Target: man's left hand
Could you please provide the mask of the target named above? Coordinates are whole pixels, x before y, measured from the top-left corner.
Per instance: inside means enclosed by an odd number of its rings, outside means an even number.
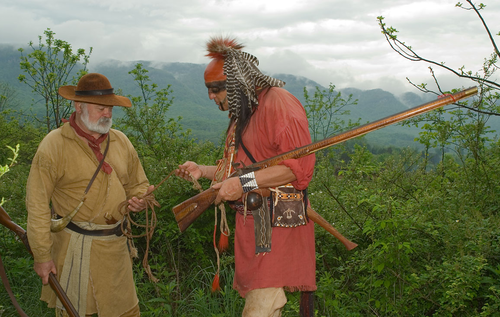
[[[129,202],[128,208],[130,211],[137,212],[144,210],[146,207],[146,202],[144,199],[140,199],[136,197],[132,197],[132,198],[128,200],[128,204]],[[150,185],[144,195],[145,196],[152,192],[154,189],[154,185]]]

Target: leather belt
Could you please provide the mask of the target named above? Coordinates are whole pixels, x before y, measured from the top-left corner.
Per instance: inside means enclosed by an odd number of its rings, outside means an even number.
[[[244,204],[240,201],[230,201],[232,202],[228,202],[229,207],[242,215],[244,215],[245,213],[244,208]],[[265,200],[268,204],[268,206],[270,206],[270,202],[269,197],[264,196]],[[247,216],[252,215],[252,210],[249,210],[247,209],[246,213]]]
[[[113,235],[120,236],[124,235],[121,229],[121,224],[120,224],[113,228],[109,229],[87,230],[80,227],[72,222],[68,222],[67,228],[73,231],[84,235],[95,236],[108,236]],[[125,218],[124,223],[125,229],[127,226],[127,221]]]
[[[243,203],[239,202],[231,202],[230,204],[229,202],[229,207],[234,210],[243,215],[244,215],[244,207]],[[247,215],[252,215],[252,211],[251,210],[247,210]]]

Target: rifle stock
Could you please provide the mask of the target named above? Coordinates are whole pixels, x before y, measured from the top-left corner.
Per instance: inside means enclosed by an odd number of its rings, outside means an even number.
[[[279,164],[281,162],[288,159],[296,159],[310,155],[318,151],[379,129],[444,106],[458,101],[476,94],[479,88],[472,87],[451,95],[447,95],[430,102],[424,104],[368,124],[363,125],[331,137],[296,149],[245,167],[246,169],[255,171]],[[172,208],[176,219],[182,232],[200,215],[214,202],[218,191],[209,189],[201,193]]]
[[[21,227],[12,221],[11,217],[10,217],[2,206],[0,206],[0,224],[6,227],[15,233],[23,243],[29,253],[33,256],[27,237],[26,231]],[[78,313],[72,304],[64,291],[60,285],[56,277],[53,273],[49,273],[49,283],[52,288],[55,292],[61,301],[67,312],[70,317],[79,317]]]
[[[184,232],[202,213],[212,205],[216,198],[219,190],[217,189],[210,188],[194,196],[178,205],[176,205],[173,209],[176,221],[181,232]]]
[[[326,230],[341,242],[349,251],[357,247],[358,245],[344,237],[341,233],[336,230],[331,224],[315,211],[312,208],[308,207],[307,210],[307,214],[310,220],[311,220],[322,227]]]

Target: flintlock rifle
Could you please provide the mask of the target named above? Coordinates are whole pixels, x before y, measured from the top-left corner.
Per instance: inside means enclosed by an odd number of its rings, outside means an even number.
[[[310,144],[265,160],[250,165],[237,170],[232,176],[234,176],[274,166],[287,159],[295,159],[307,156],[318,151],[379,129],[410,118],[458,101],[476,94],[478,91],[478,87],[472,87],[453,94],[449,94],[440,96],[435,100],[385,118],[355,128],[323,140],[315,142]],[[181,232],[185,231],[216,199],[219,190],[211,187],[197,195],[173,207],[173,212]],[[330,224],[319,215],[316,212],[311,219],[323,227]]]
[[[7,213],[1,205],[0,207],[0,224],[1,224],[10,230],[14,232],[23,243],[29,253],[33,256],[28,240],[27,236],[27,232],[21,227],[12,221],[11,217]],[[70,317],[79,317],[78,313],[70,301],[65,292],[59,283],[55,275],[51,272],[49,275],[49,283],[52,288],[55,292],[58,297],[65,308],[67,312]],[[22,315],[19,311],[20,307],[16,307],[15,298],[11,298],[18,311],[21,316],[26,316],[26,314]],[[6,284],[3,285],[7,288]]]

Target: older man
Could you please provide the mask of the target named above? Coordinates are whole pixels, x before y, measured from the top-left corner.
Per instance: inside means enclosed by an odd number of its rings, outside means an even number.
[[[131,107],[129,98],[115,95],[108,79],[101,74],[91,73],[80,78],[77,86],[64,86],[59,88],[59,95],[74,102],[75,110],[68,121],[59,128],[50,132],[40,144],[33,160],[27,184],[26,202],[28,213],[27,231],[35,262],[34,268],[44,284],[41,299],[47,302],[49,307],[56,307],[56,316],[66,316],[65,309],[47,284],[49,273],[57,274],[58,279],[80,316],[96,314],[107,317],[140,315],[133,277],[130,253],[130,245],[120,229],[124,211],[118,208],[123,202],[128,201],[128,209],[136,212],[145,209],[145,200],[137,198],[152,191],[155,186],[150,186],[133,145],[122,132],[111,128],[113,106]],[[51,227],[52,219],[68,216],[82,202],[81,207],[68,225],[61,232]]]
[[[233,287],[246,299],[243,316],[280,316],[282,308],[287,301],[285,291],[301,291],[309,309],[301,308],[303,316],[310,316],[312,309],[312,292],[316,290],[315,275],[314,223],[308,221],[304,211],[307,204],[306,189],[313,175],[315,156],[311,155],[300,159],[285,160],[281,164],[235,177],[229,177],[233,172],[234,163],[252,164],[311,143],[305,110],[295,97],[283,89],[284,82],[261,73],[257,68],[258,60],[253,56],[240,50],[244,46],[229,38],[213,38],[207,43],[208,55],[213,59],[206,68],[204,76],[209,98],[213,100],[222,111],[229,111],[230,118],[224,155],[217,166],[202,166],[190,161],[180,165],[177,174],[189,180],[189,174],[196,178],[204,177],[214,180],[213,187],[219,189],[216,204],[222,201],[236,201],[232,206],[236,211],[235,248],[235,274]],[[291,208],[279,208],[290,203],[280,200],[281,194],[267,201],[257,210],[244,210],[245,193],[264,188],[272,188],[274,192],[292,191],[297,199]]]

